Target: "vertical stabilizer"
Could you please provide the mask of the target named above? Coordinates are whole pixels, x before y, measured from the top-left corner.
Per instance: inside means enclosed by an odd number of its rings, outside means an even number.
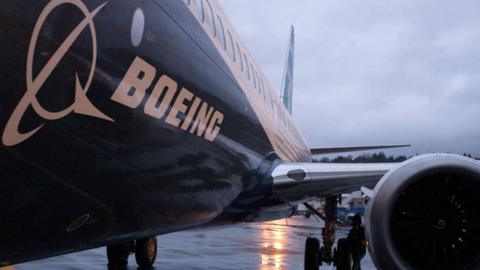
[[[285,106],[291,115],[292,112],[292,105],[293,83],[294,61],[294,42],[295,44],[294,28],[295,27],[291,26],[289,41],[288,45],[287,58],[284,70],[284,75],[282,83],[281,94],[281,98]]]

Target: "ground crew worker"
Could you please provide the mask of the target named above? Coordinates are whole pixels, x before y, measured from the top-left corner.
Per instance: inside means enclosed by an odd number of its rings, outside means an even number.
[[[366,252],[366,244],[365,229],[362,224],[360,215],[356,214],[352,219],[352,228],[349,233],[347,239],[351,254],[353,263],[352,270],[361,270],[361,266],[360,261],[365,256]]]

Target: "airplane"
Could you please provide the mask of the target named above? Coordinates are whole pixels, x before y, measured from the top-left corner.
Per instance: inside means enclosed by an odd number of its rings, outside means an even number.
[[[326,224],[322,248],[318,239],[306,239],[305,269],[318,269],[321,262],[332,263],[335,224],[334,213],[339,195],[364,188],[375,188],[367,210],[365,225],[370,253],[378,269],[479,269],[480,245],[479,192],[480,164],[474,160],[451,154],[420,155],[400,164],[324,164],[312,162],[312,154],[375,149],[383,146],[310,148],[291,116],[293,83],[294,35],[291,30],[281,99],[277,94],[218,3],[213,0],[42,0],[36,1],[10,0],[3,3],[0,12],[0,51],[2,94],[0,98],[1,164],[0,199],[0,267],[105,246],[109,265],[125,265],[129,255],[134,253],[138,264],[147,267],[155,262],[158,235],[195,228],[275,220],[292,216],[297,205],[321,197],[326,199]]]

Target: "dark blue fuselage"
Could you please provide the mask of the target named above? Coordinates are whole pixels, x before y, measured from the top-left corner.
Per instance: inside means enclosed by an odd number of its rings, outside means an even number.
[[[114,0],[106,3],[92,19],[49,73],[34,96],[46,112],[59,112],[78,102],[75,90],[81,89],[96,108],[114,121],[110,121],[72,111],[64,116],[47,119],[30,102],[18,121],[18,132],[22,134],[40,128],[32,135],[23,141],[11,146],[2,145],[0,155],[0,266],[104,245],[111,243],[171,232],[203,225],[257,220],[259,207],[281,203],[268,200],[272,182],[269,174],[275,163],[280,162],[264,130],[240,86],[208,36],[182,1],[164,1]],[[40,77],[42,71],[75,28],[87,18],[77,3],[84,3],[90,13],[106,2],[94,0],[60,2],[45,17],[45,21],[41,26],[34,52],[30,48],[33,31],[50,0],[35,1],[9,1],[3,4],[0,13],[1,70],[0,125],[5,126],[20,102],[32,88],[26,81],[26,65],[29,52],[33,55],[32,79]],[[167,123],[168,112],[159,119],[146,114],[145,107],[157,80],[164,74],[177,83],[178,88],[169,106],[170,110],[181,89],[185,88],[223,114],[221,129],[213,142]],[[155,68],[155,78],[137,107],[132,108],[111,99],[137,56]],[[137,9],[143,12],[145,20],[142,42],[136,47],[132,42],[132,20]],[[91,85],[86,89],[94,58],[96,62]],[[179,112],[177,117],[185,121],[186,113]],[[95,27],[96,35],[92,35],[91,24]],[[288,215],[288,210],[278,215]],[[78,88],[77,77],[82,87]]]

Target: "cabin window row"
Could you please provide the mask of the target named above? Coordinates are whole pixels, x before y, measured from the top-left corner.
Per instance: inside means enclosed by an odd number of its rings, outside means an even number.
[[[206,0],[182,0],[188,5],[194,4],[193,9],[200,20],[207,25],[207,28],[211,35],[217,39],[232,61],[238,63],[240,70],[244,73],[248,80],[252,82],[254,88],[258,90],[258,94],[263,97],[264,100],[271,113],[273,114],[275,110],[275,103],[269,91],[265,89],[265,87],[262,76],[258,75],[257,71],[254,67],[252,63],[248,61],[246,54],[242,52],[240,45],[234,40],[230,31],[225,29],[221,17],[215,15],[210,1]],[[286,119],[281,110],[277,109],[277,116],[281,119]]]
[[[216,38],[227,53],[229,57],[233,62],[237,62],[242,72],[246,73],[248,80],[251,80],[255,88],[258,89],[263,86],[258,83],[259,79],[258,75],[252,64],[247,59],[246,55],[241,53],[240,45],[234,40],[230,31],[225,29],[222,20],[219,16],[215,16],[210,1],[206,0],[183,0],[187,5],[191,5],[193,1],[195,13],[201,21],[207,25],[208,30],[212,36],[216,37]]]

